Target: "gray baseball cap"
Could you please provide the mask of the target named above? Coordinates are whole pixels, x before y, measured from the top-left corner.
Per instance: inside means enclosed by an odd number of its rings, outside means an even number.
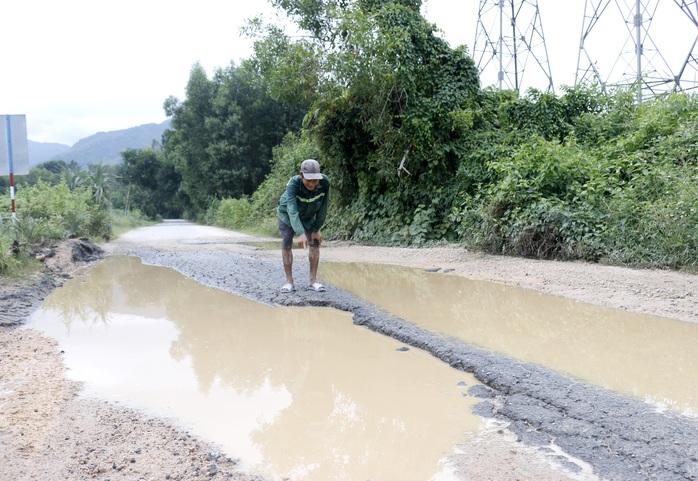
[[[319,161],[312,159],[305,159],[301,164],[301,172],[305,179],[314,180],[318,180],[323,178],[321,173]]]

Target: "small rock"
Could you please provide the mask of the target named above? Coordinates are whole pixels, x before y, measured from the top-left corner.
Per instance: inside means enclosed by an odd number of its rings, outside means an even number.
[[[490,399],[495,397],[496,393],[492,390],[483,385],[480,384],[471,386],[468,390],[468,393],[472,396],[483,399]]]

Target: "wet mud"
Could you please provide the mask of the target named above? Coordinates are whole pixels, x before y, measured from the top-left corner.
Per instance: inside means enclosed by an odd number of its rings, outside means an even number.
[[[597,475],[612,480],[698,480],[698,420],[672,412],[659,412],[652,405],[614,393],[542,367],[480,349],[458,340],[433,333],[380,310],[372,305],[330,285],[324,294],[303,290],[301,280],[307,278],[307,263],[300,259],[293,266],[298,290],[290,295],[278,292],[285,279],[279,262],[228,253],[206,252],[174,252],[143,249],[125,252],[142,258],[145,264],[170,267],[204,285],[247,297],[269,305],[330,307],[353,313],[353,322],[428,352],[455,368],[471,373],[490,389],[470,392],[484,399],[476,408],[478,414],[508,422],[510,428],[525,443],[545,448],[553,443],[568,453],[592,465]]]
[[[42,274],[34,279],[19,282],[11,291],[0,294],[0,326],[4,326],[8,327],[17,325],[32,312],[38,308],[44,300],[60,283],[48,274]]]

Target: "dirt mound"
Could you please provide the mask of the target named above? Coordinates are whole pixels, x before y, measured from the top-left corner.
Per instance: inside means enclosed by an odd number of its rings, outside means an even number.
[[[43,263],[45,267],[43,271],[35,274],[29,278],[16,280],[4,279],[0,291],[0,326],[11,326],[21,324],[30,314],[36,310],[47,296],[57,287],[61,286],[66,280],[71,278],[78,269],[102,258],[104,254],[103,250],[88,239],[83,238],[67,240],[45,247],[35,249],[32,253],[35,258]]]

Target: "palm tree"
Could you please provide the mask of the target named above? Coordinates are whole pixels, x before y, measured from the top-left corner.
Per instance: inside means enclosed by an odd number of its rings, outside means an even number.
[[[64,172],[64,177],[67,185],[71,190],[71,191],[83,185],[85,181],[85,177],[81,166],[73,160],[65,166]]]
[[[115,177],[112,174],[103,163],[89,165],[88,169],[88,173],[86,178],[87,184],[92,190],[94,200],[97,205],[104,207],[110,207],[109,193]]]

